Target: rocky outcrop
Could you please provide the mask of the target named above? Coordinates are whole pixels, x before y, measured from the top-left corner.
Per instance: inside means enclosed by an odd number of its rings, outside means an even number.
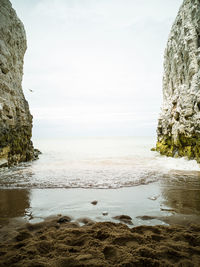
[[[158,123],[157,134],[158,136],[156,150],[165,155],[170,156],[186,156],[191,159],[194,158],[200,163],[200,0],[184,0],[174,24],[173,24],[165,52],[164,65],[163,90],[163,106]]]
[[[25,31],[23,25],[17,16],[9,0],[0,0],[0,166],[7,166],[21,162],[34,159],[34,149],[31,141],[32,129],[32,117],[30,113],[28,104],[23,94],[22,88],[23,62],[24,54],[27,48]]]

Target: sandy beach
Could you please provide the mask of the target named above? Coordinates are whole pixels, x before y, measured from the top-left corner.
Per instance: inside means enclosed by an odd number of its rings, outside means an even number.
[[[76,222],[71,222],[69,217],[55,217],[36,224],[24,223],[26,224],[19,223],[18,226],[13,224],[9,224],[0,229],[0,267],[15,266],[43,267],[48,266],[139,266],[200,266],[200,225],[183,226],[179,225],[163,226],[159,225],[155,226],[147,226],[129,227],[123,223],[103,222],[96,223],[89,220],[85,220],[85,225],[81,226]]]

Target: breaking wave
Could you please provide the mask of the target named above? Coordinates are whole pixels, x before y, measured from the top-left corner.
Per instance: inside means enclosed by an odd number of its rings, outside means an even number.
[[[79,140],[41,141],[37,145],[43,152],[39,160],[14,167],[0,171],[0,188],[78,188],[115,188],[135,186],[160,181],[164,179],[178,179],[185,176],[193,178],[200,178],[200,169],[196,161],[190,161],[184,158],[179,159],[169,158],[160,155],[156,152],[151,152],[150,149],[154,144],[153,140],[145,138],[120,138],[84,139],[77,139]]]

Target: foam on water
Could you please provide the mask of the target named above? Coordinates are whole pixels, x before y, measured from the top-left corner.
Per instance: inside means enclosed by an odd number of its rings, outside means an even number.
[[[200,171],[200,168],[198,163],[194,160],[189,160],[186,158],[172,158],[164,156],[161,156],[156,153],[157,154],[156,157],[155,164],[157,164],[161,166],[167,170],[174,170],[191,171]]]
[[[184,158],[177,159],[161,156],[156,152],[149,151],[154,145],[156,141],[151,138],[137,138],[70,138],[62,140],[40,140],[34,144],[43,152],[39,160],[8,169],[1,170],[0,177],[0,188],[117,188],[145,184],[161,180],[167,177],[171,179],[177,179],[177,176],[185,175],[193,177],[200,177],[200,169],[196,161],[190,161]]]

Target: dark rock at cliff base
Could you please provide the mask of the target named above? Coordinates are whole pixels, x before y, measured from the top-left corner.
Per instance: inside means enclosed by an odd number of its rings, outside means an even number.
[[[32,132],[32,116],[30,113],[28,104],[24,96],[22,89],[23,64],[24,54],[27,48],[25,31],[22,23],[18,18],[9,0],[0,0],[0,9],[1,13],[0,18],[0,166],[9,166],[20,162],[32,160],[37,158],[36,153],[34,153],[33,145],[31,140]]]
[[[39,158],[39,155],[43,154],[42,153],[40,150],[36,149],[34,149],[34,158],[33,159],[35,160]]]
[[[165,52],[164,63],[163,92],[163,104],[162,111],[159,118],[157,132],[158,139],[156,148],[161,154],[174,157],[181,157],[186,156],[190,159],[195,159],[200,163],[200,0],[184,0],[176,19],[172,27]]]

